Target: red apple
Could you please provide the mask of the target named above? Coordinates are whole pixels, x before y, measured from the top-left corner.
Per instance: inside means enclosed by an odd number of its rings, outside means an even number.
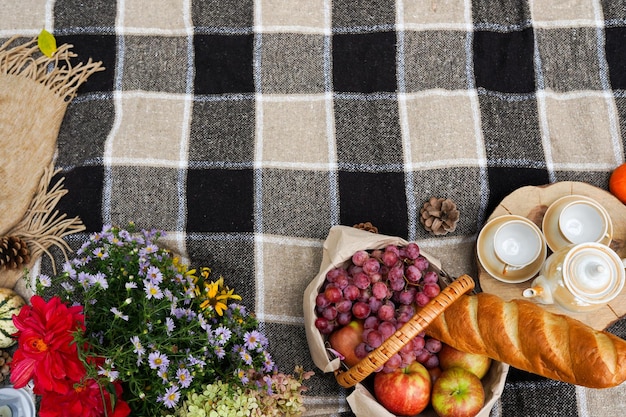
[[[438,366],[435,367],[427,369],[429,373],[431,378],[431,381],[434,385],[435,380],[441,375],[442,371],[442,369]]]
[[[430,404],[431,384],[431,378],[426,368],[416,361],[404,368],[400,368],[388,373],[380,372],[376,373],[374,379],[374,393],[379,403],[392,413],[399,416],[412,416],[418,414],[426,408]]]
[[[345,364],[351,367],[358,363],[361,359],[356,356],[355,351],[356,346],[363,342],[362,336],[364,328],[362,321],[354,320],[346,325],[336,330],[328,336],[328,340],[332,349],[343,355]]]
[[[441,369],[444,370],[454,367],[460,367],[473,373],[480,379],[484,377],[490,368],[491,360],[489,357],[483,355],[468,353],[458,350],[444,343],[441,350],[438,354]]]
[[[435,382],[433,386],[431,402],[434,410],[439,417],[473,417],[477,415],[483,407],[485,400],[485,395],[483,386],[481,380],[473,373],[459,367],[452,367],[442,372]]]

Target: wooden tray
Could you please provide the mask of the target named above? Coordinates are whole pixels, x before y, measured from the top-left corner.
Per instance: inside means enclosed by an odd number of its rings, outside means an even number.
[[[626,258],[626,206],[615,197],[607,191],[586,183],[565,181],[555,183],[544,186],[526,186],[518,189],[506,197],[502,201],[496,208],[487,221],[499,216],[509,214],[521,215],[531,220],[541,228],[543,217],[548,206],[556,200],[567,195],[584,195],[597,201],[606,208],[611,217],[614,231],[610,247],[617,252],[621,258]],[[555,305],[541,305],[551,312],[568,315],[582,321],[596,329],[604,329],[626,314],[626,289],[607,306],[599,310],[586,313],[571,313]],[[522,283],[510,284],[499,281],[488,274],[477,259],[478,271],[478,276],[481,288],[485,292],[496,294],[508,301],[512,299],[523,298],[522,291],[530,286],[532,279]],[[549,249],[548,256],[552,253]]]

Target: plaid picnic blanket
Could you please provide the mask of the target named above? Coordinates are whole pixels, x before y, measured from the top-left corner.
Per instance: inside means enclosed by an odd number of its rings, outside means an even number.
[[[234,287],[257,313],[282,371],[291,371],[296,363],[313,370],[303,327],[302,293],[319,268],[323,241],[331,225],[371,221],[384,233],[414,240],[443,261],[444,267],[454,274],[477,272],[472,249],[481,226],[501,199],[519,187],[563,181],[583,181],[606,189],[610,171],[623,162],[626,122],[626,0],[474,0],[290,0],[55,0],[13,0],[0,3],[0,38],[20,34],[30,39],[45,27],[62,43],[71,43],[79,57],[103,61],[106,71],[92,75],[69,107],[59,133],[57,163],[69,192],[58,209],[81,217],[90,233],[109,223],[167,230],[172,248],[190,259],[192,265],[208,265]],[[511,370],[502,398],[492,411],[492,416],[622,416],[624,388],[588,390]],[[308,415],[351,416],[346,395],[330,375],[317,374],[308,384]],[[462,215],[455,232],[443,237],[430,236],[418,222],[419,208],[432,196],[454,199]],[[626,323],[618,322],[611,330],[626,337]],[[67,239],[76,248],[86,236],[73,235]]]

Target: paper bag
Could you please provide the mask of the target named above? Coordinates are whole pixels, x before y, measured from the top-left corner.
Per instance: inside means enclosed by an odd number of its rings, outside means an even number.
[[[344,226],[334,226],[330,230],[323,246],[323,255],[319,272],[305,290],[304,299],[304,315],[306,335],[312,358],[316,366],[324,372],[333,372],[343,365],[339,358],[334,358],[327,350],[324,338],[314,324],[316,318],[315,307],[315,299],[325,279],[327,272],[336,267],[347,265],[353,254],[359,250],[381,249],[388,245],[406,246],[409,242],[401,238],[373,233],[352,227]],[[357,417],[395,417],[379,403],[363,384],[357,384],[352,393],[346,398],[350,406]],[[485,404],[478,417],[488,417],[492,408],[501,395],[504,388],[505,381],[509,366],[499,362],[494,362],[489,372],[483,379],[483,385],[485,389]],[[432,264],[441,267],[440,260],[420,249],[421,254]],[[419,415],[425,417],[437,417],[432,409],[428,409]]]

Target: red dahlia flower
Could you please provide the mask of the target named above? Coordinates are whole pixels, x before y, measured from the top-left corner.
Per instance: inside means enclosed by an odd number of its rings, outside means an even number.
[[[95,380],[90,378],[73,386],[67,393],[63,394],[52,392],[44,393],[41,398],[41,403],[39,413],[39,417],[73,417],[77,416],[86,417],[98,417],[105,416],[104,409],[104,404],[106,404],[107,410],[106,416],[113,417],[127,417],[130,413],[130,409],[127,403],[120,399],[122,393],[122,389],[119,383],[114,383],[115,393],[114,410],[111,401],[112,399],[110,394],[106,388],[100,386]]]
[[[27,305],[23,306],[18,315],[13,317],[13,321],[17,329],[18,348],[14,354],[11,369],[11,381],[16,388],[22,388],[33,378],[35,385],[35,392],[54,391],[61,394],[67,392],[69,384],[79,381],[85,374],[84,365],[79,360],[73,334],[77,330],[84,331],[84,317],[82,313],[82,306],[69,307],[61,301],[60,297],[53,297],[48,303],[40,296],[36,295],[31,298],[31,306]]]

